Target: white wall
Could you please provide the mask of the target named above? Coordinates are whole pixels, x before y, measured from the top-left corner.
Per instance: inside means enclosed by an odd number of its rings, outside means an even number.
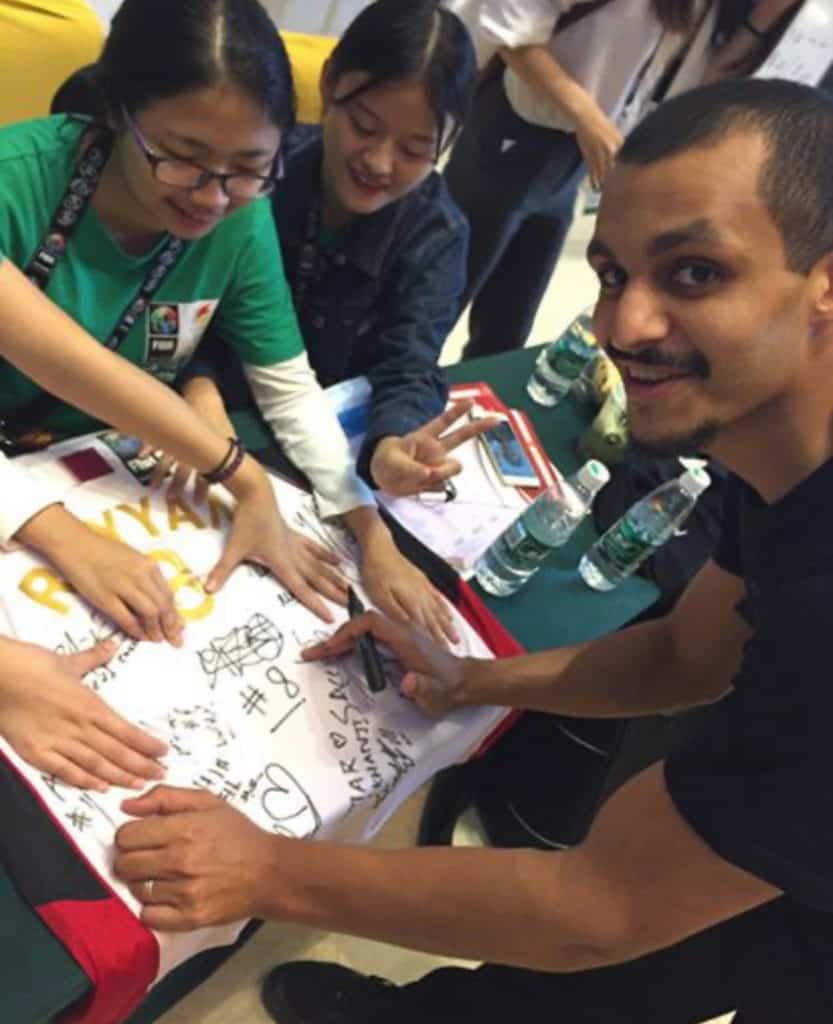
[[[356,14],[365,6],[367,0],[261,0],[277,25],[281,28],[295,31],[329,35],[339,35]],[[120,0],[87,0],[99,14],[104,22],[108,25],[113,14],[120,4]]]

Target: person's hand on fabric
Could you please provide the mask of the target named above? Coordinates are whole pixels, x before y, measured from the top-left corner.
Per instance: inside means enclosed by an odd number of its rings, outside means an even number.
[[[302,652],[303,660],[310,661],[339,656],[351,651],[360,635],[371,634],[392,651],[407,670],[402,680],[401,693],[413,702],[427,715],[440,718],[458,706],[463,673],[463,661],[435,643],[423,632],[411,626],[399,624],[372,610],[354,618],[339,629],[327,640],[314,645]]]
[[[174,646],[181,646],[184,623],[176,608],[173,594],[156,562],[122,542],[94,531],[59,505],[53,505],[34,516],[16,535],[16,539],[40,552],[52,563],[69,585],[91,604],[105,614],[121,629],[135,639],[159,642],[166,640]]]
[[[379,609],[397,622],[415,624],[431,635],[439,643],[456,643],[459,639],[449,605],[423,572],[401,554],[386,528],[385,536],[380,538],[363,553],[362,568],[362,579],[370,599]]]
[[[163,770],[157,759],[166,752],[166,745],[128,722],[108,707],[102,699],[81,682],[84,675],[106,665],[118,649],[118,643],[111,639],[79,653],[64,655],[33,645],[2,637],[0,644],[2,671],[0,678],[0,732],[22,758],[39,770],[54,775],[58,780],[81,788],[105,791],[112,785],[138,789],[163,776]]]
[[[265,915],[264,892],[275,869],[281,845],[290,842],[265,832],[223,800],[206,791],[159,786],[143,796],[123,802],[122,810],[138,819],[124,825],[117,831],[114,874],[127,883],[135,898],[144,904],[141,918],[148,927],[162,931],[183,931]]]
[[[576,139],[588,171],[591,183],[594,189],[601,189],[611,169],[616,156],[624,141],[624,137],[617,127],[603,112],[589,95],[586,108],[576,122]]]
[[[459,473],[462,467],[457,460],[449,457],[449,453],[466,441],[483,433],[497,424],[496,418],[481,418],[450,431],[452,426],[470,411],[474,404],[471,399],[454,404],[446,411],[416,430],[401,437],[389,436],[383,438],[376,444],[370,464],[370,474],[378,489],[397,497],[409,496],[428,491],[442,491],[446,480]]]
[[[229,535],[221,558],[208,575],[206,588],[210,593],[219,590],[236,567],[243,561],[255,562],[264,566],[304,605],[325,622],[331,622],[333,616],[319,594],[341,605],[346,605],[346,582],[338,571],[339,560],[336,554],[315,541],[288,527],[279,510],[274,493],[265,473],[250,456],[227,484],[237,500]]]

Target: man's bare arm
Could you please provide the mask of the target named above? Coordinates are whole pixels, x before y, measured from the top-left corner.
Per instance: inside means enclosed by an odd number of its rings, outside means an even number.
[[[120,828],[115,869],[145,906],[142,917],[148,926],[164,930],[184,930],[251,916],[294,922],[435,953],[551,971],[575,971],[618,963],[673,944],[697,932],[777,897],[778,889],[716,855],[681,818],[667,791],[661,764],[630,781],[607,802],[583,845],[564,853],[524,850],[429,848],[388,851],[275,837],[262,831],[222,801],[208,793],[162,787],[124,805],[127,812],[143,818]],[[152,896],[146,892],[146,878],[155,878]]]
[[[670,615],[620,631],[580,647],[555,649],[544,653],[492,661],[466,660],[454,695],[459,705],[494,704],[582,717],[628,717],[681,710],[716,700],[728,690],[740,663],[742,648],[751,631],[735,609],[743,593],[743,582],[709,562],[695,577]]]

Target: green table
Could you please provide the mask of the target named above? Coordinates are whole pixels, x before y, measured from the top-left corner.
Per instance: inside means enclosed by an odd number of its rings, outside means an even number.
[[[560,550],[518,594],[499,600],[481,592],[484,601],[527,650],[535,650],[584,640],[615,630],[652,604],[658,595],[653,585],[637,576],[607,595],[593,592],[582,583],[575,569],[580,555],[596,537],[590,520],[583,523],[570,543]],[[0,960],[3,964],[0,1021],[18,1024],[43,1024],[89,990],[89,981],[77,965],[17,894],[0,867]],[[538,351],[527,349],[481,360],[475,360],[448,368],[451,382],[487,381],[508,406],[526,410],[554,463],[566,474],[579,465],[573,442],[590,420],[590,411],[569,397],[552,410],[536,406],[525,394],[525,384]],[[149,1024],[195,987],[235,951],[235,947],[207,951],[180,967],[159,984],[128,1024]],[[255,415],[244,412],[235,416],[236,425],[247,445],[254,451],[271,445],[271,438]]]
[[[611,632],[637,616],[657,599],[658,592],[652,583],[637,576],[609,593],[594,592],[583,583],[576,568],[582,554],[598,536],[589,516],[565,546],[553,554],[535,576],[517,594],[497,599],[475,586],[483,601],[527,650],[533,651],[580,642]],[[592,409],[569,396],[552,409],[537,405],[526,394],[526,383],[539,351],[538,347],[453,365],[447,369],[451,383],[487,382],[507,406],[524,410],[529,416],[548,454],[561,472],[569,475],[581,465],[574,443],[592,419]]]

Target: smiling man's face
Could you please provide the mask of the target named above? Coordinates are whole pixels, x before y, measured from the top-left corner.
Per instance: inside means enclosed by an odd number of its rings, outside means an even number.
[[[808,330],[807,277],[789,269],[781,235],[757,187],[766,156],[765,140],[758,134],[739,130],[716,144],[697,147],[649,165],[618,164],[608,179],[588,257],[600,280],[600,296],[595,316],[596,336],[622,371],[628,399],[629,424],[633,440],[658,454],[710,450],[716,439],[736,425],[774,412],[797,388],[803,370]]]

